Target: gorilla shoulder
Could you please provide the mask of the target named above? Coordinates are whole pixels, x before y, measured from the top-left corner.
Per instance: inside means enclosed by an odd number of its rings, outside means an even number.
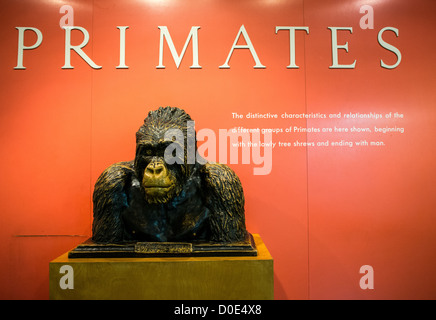
[[[97,242],[116,242],[121,240],[123,236],[123,230],[121,214],[124,209],[128,207],[127,191],[128,185],[131,181],[134,174],[133,165],[133,161],[128,162],[121,162],[111,165],[101,174],[96,183],[93,195],[94,219],[92,228],[93,232],[93,240]]]
[[[219,242],[232,242],[244,240],[247,234],[245,224],[245,211],[244,207],[245,201],[242,185],[238,177],[231,168],[226,165],[214,163],[206,163],[202,169],[202,175],[206,200],[206,204],[212,213],[210,219],[212,235],[212,240]]]

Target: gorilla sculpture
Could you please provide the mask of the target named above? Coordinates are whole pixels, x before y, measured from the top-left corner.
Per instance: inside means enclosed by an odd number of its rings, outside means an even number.
[[[116,163],[107,168],[97,180],[93,196],[94,212],[92,240],[96,243],[122,243],[128,241],[172,242],[185,241],[205,241],[221,243],[232,243],[245,240],[247,235],[244,212],[244,196],[241,182],[234,172],[226,165],[208,163],[202,164],[196,161],[192,164],[188,163],[186,149],[188,137],[187,122],[192,119],[184,110],[172,107],[161,108],[151,111],[136,134],[136,155],[133,161]],[[172,128],[184,133],[184,160],[169,165],[165,160],[165,151],[174,141],[165,140],[165,133]]]

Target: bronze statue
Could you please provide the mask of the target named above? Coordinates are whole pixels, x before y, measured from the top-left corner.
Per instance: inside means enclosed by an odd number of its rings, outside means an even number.
[[[184,110],[172,107],[161,108],[151,111],[136,134],[136,155],[133,161],[116,163],[107,168],[97,180],[93,196],[94,214],[92,241],[97,244],[116,244],[134,242],[175,242],[228,244],[245,242],[250,235],[246,230],[244,211],[244,196],[241,182],[234,172],[226,165],[195,161],[191,164],[186,160],[188,135],[187,122],[192,119]],[[165,133],[173,129],[183,132],[184,143],[181,147],[185,158],[171,164],[165,162],[165,153],[169,150],[176,152],[177,148],[167,149],[170,145],[176,143],[173,139],[165,139]],[[195,142],[195,152],[197,147]]]

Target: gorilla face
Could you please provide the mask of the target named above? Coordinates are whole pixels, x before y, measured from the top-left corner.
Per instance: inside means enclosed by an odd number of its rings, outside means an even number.
[[[179,165],[167,165],[164,158],[164,152],[169,143],[160,143],[158,144],[146,143],[138,146],[137,154],[135,160],[135,164],[137,175],[141,182],[142,189],[144,190],[145,199],[149,203],[159,204],[166,203],[177,195],[181,190],[183,185],[181,171]]]

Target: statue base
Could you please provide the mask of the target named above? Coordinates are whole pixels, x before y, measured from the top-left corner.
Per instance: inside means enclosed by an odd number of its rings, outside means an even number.
[[[233,257],[224,256],[210,257],[158,257],[136,258],[69,258],[67,252],[51,261],[49,265],[49,277],[50,299],[57,300],[65,299],[80,300],[140,299],[155,300],[266,300],[274,299],[274,282],[273,259],[259,235],[253,235],[257,250],[257,256]]]
[[[175,257],[234,256],[257,256],[257,250],[255,242],[251,234],[247,232],[247,236],[244,241],[233,243],[194,242],[190,243],[186,242],[136,242],[120,244],[100,244],[93,242],[91,238],[79,245],[68,253],[68,258],[107,258],[116,257],[120,258],[139,257]]]

